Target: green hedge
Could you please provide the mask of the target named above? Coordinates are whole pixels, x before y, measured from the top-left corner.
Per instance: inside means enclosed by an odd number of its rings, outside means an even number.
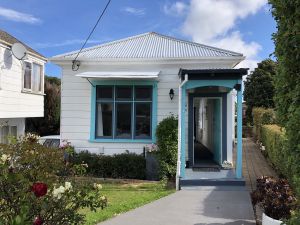
[[[268,124],[274,124],[275,122],[275,113],[273,109],[258,108],[254,107],[252,111],[253,121],[254,125],[253,126],[253,131],[254,137],[260,141],[261,141],[261,130],[263,125]]]
[[[73,161],[75,163],[84,163],[88,164],[87,173],[92,176],[104,178],[109,178],[132,179],[145,179],[146,175],[146,163],[145,159],[142,155],[138,155],[134,153],[126,153],[111,155],[99,155],[90,153],[86,151],[74,154]]]
[[[287,147],[286,142],[287,141],[284,129],[279,126],[274,124],[275,125],[263,125],[261,131],[261,142],[265,147],[267,156],[273,165],[277,172],[278,172],[282,175],[287,178],[294,187],[298,195],[298,199],[300,196],[300,171],[299,156],[293,151]]]

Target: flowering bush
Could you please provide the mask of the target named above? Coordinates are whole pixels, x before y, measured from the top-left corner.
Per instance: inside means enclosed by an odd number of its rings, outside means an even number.
[[[54,224],[58,225],[63,224],[81,224],[84,220],[84,216],[78,213],[79,209],[87,207],[93,210],[105,207],[107,203],[107,199],[101,195],[100,184],[93,185],[86,182],[82,182],[76,181],[74,176],[63,177],[58,175],[64,170],[68,170],[71,175],[73,170],[71,166],[64,163],[64,152],[60,149],[47,148],[39,144],[36,137],[32,135],[28,135],[21,139],[13,141],[8,145],[0,145],[0,224],[25,225],[41,225]]]

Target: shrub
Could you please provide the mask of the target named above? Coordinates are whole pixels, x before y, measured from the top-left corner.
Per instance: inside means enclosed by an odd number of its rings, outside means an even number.
[[[26,225],[33,224],[42,224],[47,225],[58,224],[78,224],[84,222],[84,216],[77,212],[78,210],[85,207],[95,210],[99,207],[104,207],[106,204],[106,198],[102,196],[99,189],[85,183],[76,182],[70,177],[62,177],[57,175],[63,170],[71,170],[72,168],[66,167],[63,156],[64,152],[59,149],[48,148],[39,144],[36,137],[32,135],[28,135],[23,138],[18,140],[12,140],[9,145],[0,145],[0,224]]]
[[[99,155],[90,153],[87,151],[83,151],[75,154],[73,158],[73,162],[77,164],[81,163],[85,163],[88,165],[87,169],[87,173],[90,175],[103,178],[109,178],[132,179],[145,179],[146,175],[145,176],[146,170],[146,164],[145,159],[142,155],[138,155],[134,153],[130,153],[128,152],[120,154],[110,155]]]
[[[178,142],[178,119],[172,115],[171,115],[160,122],[157,128],[156,132],[158,149],[157,153],[158,159],[160,166],[160,177],[162,178],[175,179],[176,173],[177,158]]]
[[[257,189],[251,193],[252,200],[254,205],[259,204],[263,209],[265,214],[270,217],[274,219],[280,220],[287,219],[291,216],[291,211],[295,208],[296,204],[296,199],[293,193],[291,188],[288,183],[286,179],[279,179],[277,180],[273,178],[269,177],[264,177],[257,179]]]
[[[260,141],[261,141],[261,131],[262,125],[269,124],[274,124],[275,122],[275,113],[273,109],[257,108],[253,108],[252,115],[253,113],[253,121],[254,125],[253,127],[254,137]]]

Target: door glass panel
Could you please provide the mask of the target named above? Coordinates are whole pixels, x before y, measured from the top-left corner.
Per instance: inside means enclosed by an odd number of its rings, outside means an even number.
[[[112,127],[113,109],[113,104],[111,103],[98,103],[97,106],[97,119],[96,136],[101,137],[112,137]]]
[[[120,86],[116,87],[116,100],[132,100],[132,87],[127,87]]]
[[[1,131],[1,143],[6,144],[8,144],[9,127],[10,126],[2,126]]]
[[[136,86],[135,89],[135,99],[138,100],[144,100],[144,101],[146,100],[151,101],[152,99],[152,87],[148,86]]]
[[[150,138],[151,134],[151,103],[136,103],[136,119],[135,126],[136,124],[135,136],[138,138]]]
[[[131,138],[131,117],[132,113],[131,112],[132,110],[131,103],[117,103],[116,106],[116,136],[119,138]]]

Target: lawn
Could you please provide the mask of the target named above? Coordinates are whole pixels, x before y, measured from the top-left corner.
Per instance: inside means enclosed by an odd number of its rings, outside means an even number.
[[[108,205],[104,210],[99,209],[97,212],[93,212],[87,209],[82,210],[81,212],[86,215],[86,225],[93,225],[97,223],[108,219],[130,210],[141,206],[165,196],[166,196],[174,192],[174,189],[168,189],[164,187],[161,183],[157,182],[142,182],[120,181],[118,182],[101,182],[103,187],[103,193],[108,199]]]

